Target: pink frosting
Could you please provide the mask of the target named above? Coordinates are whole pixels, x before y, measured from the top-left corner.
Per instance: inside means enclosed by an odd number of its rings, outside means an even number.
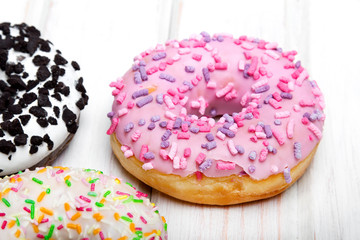
[[[185,176],[200,172],[209,177],[220,177],[234,174],[241,175],[247,174],[254,179],[264,179],[273,174],[284,172],[285,179],[289,182],[288,170],[294,167],[309,154],[321,138],[324,119],[324,99],[315,81],[309,81],[307,72],[299,62],[293,62],[297,51],[284,52],[275,44],[242,36],[238,39],[223,35],[215,35],[211,38],[206,32],[182,41],[171,41],[143,53],[135,58],[133,67],[123,77],[112,83],[114,99],[112,111],[109,115],[112,121],[108,134],[115,133],[127,157],[134,156],[144,162],[144,170],[155,169],[164,173]],[[172,134],[166,139],[166,130]]]

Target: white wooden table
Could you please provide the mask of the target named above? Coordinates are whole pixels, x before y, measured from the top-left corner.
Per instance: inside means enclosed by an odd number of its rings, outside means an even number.
[[[49,39],[63,52],[65,57],[79,62],[90,98],[89,104],[82,114],[80,128],[69,147],[54,164],[78,167],[95,168],[129,181],[141,190],[149,194],[167,220],[170,239],[360,239],[360,143],[359,139],[360,95],[360,33],[359,29],[360,17],[360,1],[353,0],[331,1],[288,1],[284,0],[268,1],[264,0],[248,1],[221,1],[167,0],[110,1],[70,0],[0,0],[0,21],[9,21],[15,23],[25,22],[39,28],[45,38]],[[227,207],[213,207],[186,203],[164,195],[136,180],[122,168],[112,153],[106,131],[109,125],[106,114],[111,108],[112,98],[109,83],[125,72],[131,65],[133,57],[144,50],[170,38],[184,38],[204,30],[211,33],[228,32],[235,36],[246,35],[277,42],[286,50],[298,50],[303,66],[308,68],[311,78],[317,80],[324,94],[327,105],[324,136],[314,160],[305,175],[287,191],[271,199]]]

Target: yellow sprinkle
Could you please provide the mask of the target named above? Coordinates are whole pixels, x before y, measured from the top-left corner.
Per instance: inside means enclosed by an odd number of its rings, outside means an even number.
[[[114,212],[114,218],[118,221],[120,219],[120,215],[116,212],[115,214]]]
[[[124,236],[118,239],[119,240],[127,240],[129,238],[126,236]]]
[[[96,235],[102,230],[99,228],[93,230],[93,235]]]
[[[42,221],[44,217],[43,213],[38,219],[38,223],[42,223],[40,222]]]
[[[151,203],[152,207],[155,207],[155,203]]]
[[[80,217],[81,217],[81,213],[79,212],[75,213],[71,218],[72,221],[74,221]]]
[[[104,204],[106,200],[104,198],[99,202],[103,204]]]
[[[156,91],[157,87],[156,85],[154,85],[147,87],[147,88],[149,92],[149,94],[155,91]]]
[[[132,223],[130,223],[130,228],[131,232],[135,233],[134,232],[136,231],[135,226],[135,225],[132,221]]]
[[[116,177],[115,181],[118,185],[119,184],[122,182],[117,178]]]
[[[32,224],[34,232],[37,233],[39,233],[39,230],[37,225],[33,224]]]
[[[147,237],[153,234],[156,234],[157,233],[156,230],[154,230],[150,232],[144,233],[144,237]]]
[[[46,193],[45,191],[44,191],[40,193],[37,199],[37,202],[41,202],[43,199]]]
[[[64,204],[65,211],[69,211],[70,209],[70,205],[67,203]]]
[[[161,235],[161,231],[159,230],[158,229],[156,234],[159,236]]]
[[[70,175],[68,175],[65,177],[64,178],[65,181],[70,179]]]
[[[87,180],[87,182],[91,181],[92,179],[93,178],[89,177],[85,180]]]
[[[47,168],[43,168],[41,169],[36,173],[43,173],[47,171]]]
[[[51,216],[53,215],[53,211],[43,207],[40,207],[40,211],[48,215],[52,215]]]
[[[15,234],[15,237],[18,238],[20,237],[21,231],[18,229]]]
[[[128,196],[126,195],[121,195],[123,196],[119,196],[112,199],[115,201],[118,200],[122,200],[128,198]]]
[[[15,225],[16,221],[15,220],[11,220],[8,225],[8,228],[11,228]]]

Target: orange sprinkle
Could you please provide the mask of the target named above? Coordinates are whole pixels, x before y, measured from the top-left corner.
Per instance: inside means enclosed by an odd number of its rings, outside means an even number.
[[[12,177],[11,179],[10,177],[10,183],[14,183],[16,180],[16,179]]]
[[[104,204],[106,200],[104,198],[99,202],[103,204]]]
[[[46,193],[45,191],[44,191],[40,193],[37,199],[37,202],[41,202],[43,199]]]
[[[52,168],[56,169],[60,169],[65,171],[70,169],[67,167],[56,166]]]
[[[99,213],[95,213],[93,216],[93,218],[97,220],[98,222],[102,220],[104,217]]]
[[[93,235],[96,235],[102,230],[99,228],[93,230]]]
[[[65,177],[64,178],[65,181],[70,179],[70,175],[68,175]]]
[[[103,240],[112,240],[112,238],[106,238]]]
[[[36,173],[43,173],[47,171],[47,168],[43,168],[41,169]]]
[[[118,185],[119,184],[122,182],[117,178],[116,177],[115,181]]]
[[[164,217],[162,215],[161,217],[163,222],[166,223],[166,221]]]
[[[150,232],[144,233],[144,237],[147,237],[153,234],[156,234],[157,233],[156,230],[154,230]]]
[[[11,190],[11,188],[6,188],[3,192],[4,195],[8,194]]]
[[[127,240],[129,238],[126,236],[124,236],[118,239],[119,240]]]
[[[71,218],[72,221],[74,221],[80,217],[81,217],[81,212],[78,212],[74,214]]]
[[[34,232],[37,233],[39,233],[39,230],[37,225],[33,224],[32,224]]]
[[[17,181],[20,182],[22,181],[22,178],[18,177],[20,178],[17,178]]]
[[[21,231],[18,229],[15,234],[15,237],[18,238],[20,237]]]
[[[80,233],[81,235],[82,229],[80,224],[77,224],[76,229],[79,235]]]
[[[131,232],[135,233],[134,232],[136,231],[135,226],[135,225],[132,221],[132,223],[130,223],[130,228]]]
[[[69,211],[70,209],[70,205],[67,203],[64,204],[65,211]]]
[[[116,212],[115,214],[114,212],[114,218],[118,221],[120,219],[120,215]]]
[[[52,215],[51,216],[53,215],[53,211],[43,207],[40,207],[40,211],[48,215]]]
[[[38,223],[42,223],[40,222],[42,221],[44,217],[43,213],[38,219]]]
[[[16,221],[15,220],[11,220],[8,225],[8,228],[11,228],[15,225]]]
[[[155,91],[156,91],[157,87],[156,85],[152,85],[152,86],[147,87],[149,94]]]
[[[67,226],[68,228],[76,230],[78,233],[79,234],[81,234],[82,231],[81,226],[80,224],[68,223]]]

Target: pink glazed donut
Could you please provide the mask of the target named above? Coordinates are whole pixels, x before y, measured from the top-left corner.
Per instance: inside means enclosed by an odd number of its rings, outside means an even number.
[[[322,130],[325,117],[323,110],[325,106],[323,96],[316,82],[309,79],[308,73],[295,58],[296,51],[285,52],[274,43],[244,36],[237,38],[224,34],[216,34],[212,36],[204,32],[181,41],[173,40],[142,53],[135,58],[133,66],[123,77],[112,83],[114,100],[112,110],[108,115],[111,119],[111,125],[107,133],[111,136],[111,144],[115,154],[125,169],[150,186],[179,199],[196,203],[224,205],[246,202],[270,197],[282,192],[302,176],[312,159],[322,135]]]

